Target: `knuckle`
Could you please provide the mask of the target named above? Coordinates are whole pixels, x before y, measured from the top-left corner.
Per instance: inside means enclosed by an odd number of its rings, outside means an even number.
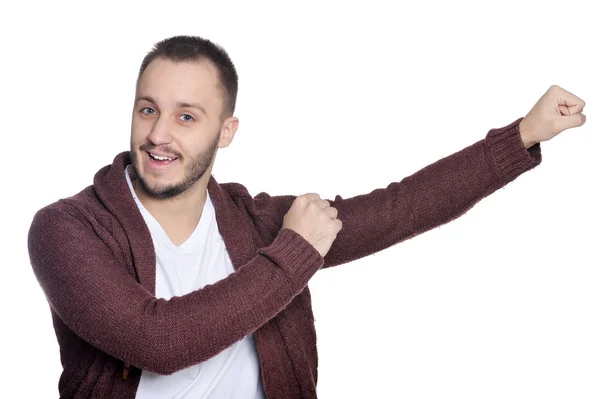
[[[297,197],[295,201],[300,205],[306,206],[309,202],[310,204],[310,196],[309,194],[305,194],[298,197]]]

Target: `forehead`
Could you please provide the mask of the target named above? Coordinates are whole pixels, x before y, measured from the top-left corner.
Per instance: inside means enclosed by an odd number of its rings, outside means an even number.
[[[157,58],[150,63],[141,76],[137,88],[137,95],[151,97],[164,106],[168,106],[179,102],[200,103],[209,111],[220,112],[222,101],[222,91],[220,86],[219,75],[215,66],[208,60],[177,62],[162,58]]]

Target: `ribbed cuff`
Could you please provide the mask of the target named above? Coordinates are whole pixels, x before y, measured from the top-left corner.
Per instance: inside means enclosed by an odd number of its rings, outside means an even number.
[[[299,284],[299,287],[303,288],[318,269],[322,267],[324,261],[319,252],[306,240],[301,235],[290,229],[282,229],[270,246],[258,249],[258,253],[270,259],[287,272],[287,274]]]
[[[510,182],[523,173],[535,167],[542,162],[541,147],[539,143],[532,146],[528,149],[526,149],[520,136],[519,125],[522,119],[520,118],[507,126],[502,128],[490,130],[485,140],[494,163],[506,182]]]

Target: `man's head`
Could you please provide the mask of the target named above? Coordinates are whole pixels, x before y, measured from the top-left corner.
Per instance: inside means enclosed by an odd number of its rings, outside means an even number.
[[[178,36],[158,42],[154,48],[143,60],[138,77],[132,120],[131,147],[132,162],[142,188],[146,193],[155,198],[171,198],[187,190],[201,180],[207,183],[212,167],[217,148],[227,147],[234,136],[239,122],[233,115],[237,93],[237,73],[228,55],[223,49],[209,41],[198,37]]]

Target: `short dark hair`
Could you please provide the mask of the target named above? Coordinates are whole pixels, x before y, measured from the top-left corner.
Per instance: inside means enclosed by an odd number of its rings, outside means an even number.
[[[224,112],[231,116],[235,109],[238,87],[238,76],[234,65],[226,51],[220,46],[206,39],[195,36],[180,35],[165,39],[155,44],[153,49],[144,57],[139,71],[137,80],[138,84],[143,73],[150,63],[157,58],[163,58],[177,62],[188,61],[210,60],[219,72],[220,85],[224,93]]]

